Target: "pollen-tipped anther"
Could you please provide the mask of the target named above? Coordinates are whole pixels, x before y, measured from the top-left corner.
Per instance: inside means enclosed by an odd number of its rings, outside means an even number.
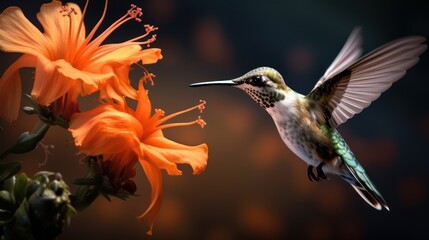
[[[161,109],[155,109],[155,113],[159,115],[160,117],[164,117],[165,113],[165,111]]]
[[[208,124],[200,117],[202,116],[198,116],[197,120],[196,121],[197,124],[202,128],[203,128]]]
[[[143,9],[138,7],[134,4],[130,4],[131,8],[127,11],[127,14],[132,18],[139,22],[141,22],[141,21],[140,17],[143,15],[142,10]]]
[[[145,71],[144,76],[143,76],[139,79],[145,83],[148,82],[150,82],[151,86],[154,86],[154,82],[153,78],[156,77],[154,74],[147,72],[146,73]]]
[[[205,100],[200,100],[200,104],[199,104],[198,108],[200,112],[201,114],[205,108],[206,102]]]

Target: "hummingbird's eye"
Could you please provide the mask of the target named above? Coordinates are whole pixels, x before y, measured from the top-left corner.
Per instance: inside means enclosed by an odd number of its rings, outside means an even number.
[[[261,86],[265,85],[265,80],[263,76],[261,75],[257,75],[250,79],[249,84],[253,85],[254,86]]]

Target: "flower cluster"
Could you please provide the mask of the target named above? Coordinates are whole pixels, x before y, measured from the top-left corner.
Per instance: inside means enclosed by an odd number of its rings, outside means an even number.
[[[162,195],[162,169],[170,175],[180,175],[181,171],[177,168],[177,164],[191,164],[195,175],[201,173],[206,167],[208,155],[207,145],[187,146],[170,140],[164,137],[163,130],[167,128],[197,124],[203,127],[207,124],[199,117],[193,121],[185,123],[165,123],[178,115],[196,109],[202,112],[206,103],[202,99],[198,105],[182,111],[168,115],[158,108],[153,111],[144,83],[149,79],[153,86],[153,75],[144,68],[144,73],[136,90],[130,83],[129,72],[133,63],[139,66],[155,63],[162,58],[161,49],[149,47],[157,39],[153,32],[158,29],[151,25],[144,25],[144,34],[119,43],[103,44],[107,37],[122,25],[131,20],[142,22],[142,9],[134,5],[121,17],[97,36],[107,12],[108,0],[106,0],[101,17],[93,29],[87,33],[84,22],[84,17],[88,7],[88,0],[82,12],[78,5],[71,3],[64,5],[59,0],[53,0],[49,3],[43,4],[37,17],[44,31],[41,31],[30,22],[18,7],[9,7],[0,14],[0,51],[23,53],[3,74],[0,79],[0,101],[3,106],[0,110],[0,116],[13,124],[18,118],[22,92],[19,68],[30,67],[35,69],[34,81],[31,96],[41,108],[46,109],[52,116],[59,117],[66,122],[78,149],[89,156],[98,156],[103,160],[102,167],[103,175],[108,177],[111,185],[133,192],[135,185],[130,187],[130,180],[136,175],[135,165],[139,162],[146,174],[152,188],[150,207],[138,218],[142,220],[148,219],[151,231],[155,216],[160,207]],[[79,112],[79,98],[97,92],[103,103],[86,112]],[[137,101],[136,110],[129,108],[126,98]]]

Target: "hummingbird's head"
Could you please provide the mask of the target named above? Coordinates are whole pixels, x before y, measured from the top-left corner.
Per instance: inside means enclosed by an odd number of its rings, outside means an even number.
[[[267,67],[260,67],[250,71],[242,76],[234,79],[228,80],[213,81],[194,83],[189,86],[191,87],[195,87],[215,85],[226,85],[235,87],[239,88],[243,90],[258,103],[265,109],[273,107],[275,102],[283,100],[285,97],[285,92],[291,90],[286,86],[282,77],[275,69]]]

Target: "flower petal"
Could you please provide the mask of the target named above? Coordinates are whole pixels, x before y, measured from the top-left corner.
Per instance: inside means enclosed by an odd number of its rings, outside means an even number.
[[[157,48],[151,48],[142,50],[141,46],[136,44],[130,45],[125,45],[120,43],[118,44],[110,44],[99,46],[96,51],[92,56],[91,62],[90,66],[96,65],[97,66],[107,64],[114,62],[118,63],[131,65],[131,64],[139,62],[141,60],[143,64],[151,64],[156,63],[160,58],[162,60],[161,49]]]
[[[138,88],[137,97],[138,102],[136,107],[135,116],[142,124],[146,123],[150,120],[152,108],[150,100],[148,96],[148,92],[144,87],[144,82],[140,79]]]
[[[129,65],[139,60],[134,60],[141,50],[141,46],[136,44],[121,46],[124,44],[107,44],[99,46],[91,57],[91,63],[94,65],[103,65],[108,64],[113,62],[117,62]]]
[[[164,137],[150,137],[145,140],[146,149],[145,153],[149,159],[150,153],[157,152],[157,158],[159,159],[163,158],[164,161],[169,161],[175,163],[183,164],[187,164],[191,165],[194,174],[199,174],[203,172],[207,164],[208,156],[208,148],[206,144],[202,144],[195,146],[189,146],[177,143],[168,139]]]
[[[103,104],[89,111],[75,114],[71,118],[69,131],[71,132],[75,140],[76,146],[83,152],[90,155],[112,154],[129,150],[133,150],[139,157],[143,157],[139,147],[140,143],[138,137],[141,134],[143,130],[138,120],[129,114],[121,111],[112,104]]]
[[[111,79],[115,77],[114,73],[109,68],[103,69],[98,69],[97,68],[98,72],[93,72],[83,71],[78,69],[74,67],[68,62],[62,59],[55,61],[55,63],[58,73],[62,75],[67,78],[74,80],[82,80],[82,90],[81,94],[86,95],[90,94],[98,90],[99,86],[105,84]],[[88,70],[94,70],[93,68]]]
[[[9,7],[0,14],[0,50],[8,52],[14,52],[27,53],[36,56],[40,55],[49,56],[48,44],[43,34],[25,17],[20,8],[16,7]]]
[[[35,59],[32,55],[24,54],[17,60],[12,64],[9,67],[0,78],[0,102],[2,106],[0,110],[0,116],[4,118],[7,122],[13,123],[17,118],[20,106],[21,100],[21,91],[22,93],[21,84],[21,79],[19,69],[25,67],[30,67],[34,66]]]
[[[152,231],[155,218],[161,206],[162,198],[162,175],[160,169],[156,166],[149,162],[143,159],[139,159],[140,163],[142,166],[146,174],[152,189],[150,203],[148,208],[143,214],[138,217],[139,220],[143,221],[148,217],[149,225],[149,230],[147,233],[152,236]]]
[[[138,58],[142,61],[142,64],[151,64],[155,63],[159,60],[163,58],[162,54],[161,53],[161,49],[155,48],[151,48],[140,51]]]
[[[139,146],[141,146],[141,150],[146,160],[150,162],[157,167],[161,169],[165,169],[169,175],[182,175],[182,171],[179,170],[174,162],[172,162],[162,154],[161,153],[158,148],[155,148],[151,146],[144,143],[143,143]]]
[[[62,12],[62,5],[61,1],[54,1],[42,5],[40,11],[37,15],[37,17],[43,28],[46,38],[51,41],[53,52],[52,50],[53,55],[51,59],[55,59],[64,58],[66,51],[76,51],[85,38],[85,28],[83,23],[81,23],[82,19],[82,13],[78,5],[74,3],[67,3],[67,8],[73,9],[73,13],[69,15],[65,15],[66,13]]]
[[[122,106],[121,107],[125,108],[126,104],[126,102],[124,96],[119,94],[119,93],[115,88],[115,87],[110,84],[106,84],[106,85],[100,88],[99,98],[100,100],[112,103],[115,102]],[[113,100],[115,101],[110,101]]]
[[[74,113],[79,112],[78,96],[79,96],[80,91],[81,87],[80,87],[78,82],[74,81],[73,80],[74,84],[70,87],[70,89],[65,95],[61,97],[56,100],[51,104],[53,113],[58,116],[62,116],[65,120],[69,121]]]
[[[130,68],[128,65],[113,64],[105,67],[105,69],[110,68],[113,73],[114,71],[114,77],[104,85],[100,87],[100,99],[110,100],[113,99],[123,106],[125,106],[125,101],[124,96],[134,99],[137,99],[137,93],[135,89],[131,86],[130,81],[128,77]]]
[[[40,104],[47,106],[59,98],[67,93],[73,85],[72,79],[66,78],[57,71],[56,61],[53,62],[48,59],[44,57],[40,56],[37,60],[35,75],[35,79],[33,87],[31,94]]]

